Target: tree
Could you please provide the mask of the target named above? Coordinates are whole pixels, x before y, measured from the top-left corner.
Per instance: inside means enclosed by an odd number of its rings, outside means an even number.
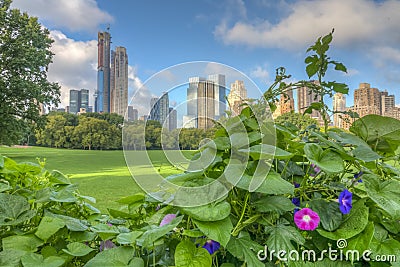
[[[49,35],[49,30],[40,25],[36,17],[31,17],[26,13],[22,13],[16,9],[10,9],[12,0],[4,0],[0,2],[0,144],[8,144],[17,143],[21,137],[27,124],[34,123],[42,123],[43,120],[40,115],[40,105],[44,105],[59,104],[60,88],[57,83],[52,83],[47,80],[47,74],[48,66],[52,61],[53,53],[49,50],[53,41]]]
[[[308,114],[304,114],[293,112],[290,112],[283,114],[275,119],[275,123],[283,125],[287,125],[289,123],[294,125],[300,129],[302,131],[304,131],[308,126],[313,125],[318,125],[318,121],[315,119],[311,118]]]

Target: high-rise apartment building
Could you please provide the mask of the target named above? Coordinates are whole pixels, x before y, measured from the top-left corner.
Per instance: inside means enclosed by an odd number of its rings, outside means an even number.
[[[169,130],[171,131],[177,128],[177,112],[174,108],[170,107],[169,110],[169,116],[168,114],[169,122]]]
[[[380,115],[381,113],[381,94],[377,88],[371,88],[369,83],[360,83],[359,88],[355,90],[354,95],[354,111],[361,117],[371,114],[375,114]]]
[[[89,112],[89,90],[87,89],[83,89],[79,90],[72,89],[70,92],[69,103],[69,107],[68,112],[71,113],[76,114],[85,112]]]
[[[273,118],[277,118],[279,116],[283,115],[283,114],[291,112],[295,110],[294,103],[293,90],[289,90],[291,91],[287,91],[285,94],[281,94],[279,101],[278,103],[277,101],[277,107],[273,114]]]
[[[333,111],[335,112],[333,116],[334,124],[334,126],[340,128],[342,127],[342,123],[343,117],[344,114],[343,114],[339,112],[345,112],[346,110],[346,96],[341,93],[336,93],[333,98]],[[337,112],[338,112],[340,113],[336,113]]]
[[[133,106],[128,106],[128,121],[133,121],[138,120],[138,110],[133,108]]]
[[[232,115],[238,115],[244,109],[243,105],[246,101],[247,97],[247,91],[244,85],[244,82],[239,80],[234,81],[236,82],[231,83],[231,89],[229,94],[228,95],[227,100],[228,98],[229,109],[232,113]]]
[[[209,75],[207,79],[200,77],[193,77],[189,78],[189,86],[187,90],[187,114],[183,120],[183,127],[188,128],[199,128],[206,129],[212,127],[214,121],[225,115],[226,105],[225,95],[226,91],[225,84],[225,76],[220,74],[212,74],[214,75]]]
[[[304,112],[312,103],[321,101],[321,97],[311,90],[310,88],[306,87],[301,87],[297,89],[297,95],[298,107],[299,113],[304,113]],[[318,121],[321,126],[323,123],[323,119],[321,115],[317,110],[313,110],[310,116]],[[318,84],[318,81],[311,81],[315,84]]]
[[[385,91],[381,92],[380,91],[381,97],[381,115],[385,116],[388,113],[395,107],[395,96],[393,95],[389,95],[389,94],[386,89]]]
[[[214,104],[215,108],[214,115],[214,119],[218,119],[222,116],[224,116],[227,107],[226,106],[226,98],[225,100],[226,94],[226,90],[225,75],[217,74],[211,74],[213,75],[208,75],[208,80],[212,82],[214,86]]]
[[[197,128],[202,129],[206,129],[211,128],[214,124],[216,110],[219,106],[215,104],[216,100],[215,99],[215,84],[210,81],[205,81],[199,83],[197,94]]]
[[[126,52],[126,48],[122,47],[116,47],[116,50],[111,52],[111,60],[110,83],[110,113],[116,113],[122,116],[126,115],[128,104],[128,56]]]
[[[95,94],[95,112],[110,112],[110,48],[111,38],[110,33],[106,31],[107,32],[98,32],[98,67],[97,86],[97,90]]]
[[[159,98],[152,98],[150,102],[151,109],[150,112],[148,120],[152,120],[159,121],[162,127],[168,129],[169,129],[169,117],[168,119],[169,111],[169,100],[168,93],[164,92],[162,96]]]

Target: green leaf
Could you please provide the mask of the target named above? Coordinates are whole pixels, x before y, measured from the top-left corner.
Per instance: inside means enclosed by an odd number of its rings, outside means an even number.
[[[0,183],[0,193],[3,192],[7,191],[8,190],[12,189],[12,187],[8,184],[1,182]]]
[[[196,220],[192,220],[198,228],[209,238],[218,242],[223,246],[225,247],[229,241],[231,237],[231,232],[233,228],[232,222],[231,221],[229,217],[219,221],[209,222],[205,222]]]
[[[368,223],[369,208],[364,205],[365,200],[358,200],[353,206],[349,214],[343,216],[344,221],[336,231],[330,232],[324,230],[320,228],[317,228],[318,233],[327,238],[333,240],[344,239],[348,239],[357,235],[364,230]]]
[[[86,225],[84,221],[68,216],[56,214],[48,213],[45,214],[50,217],[54,217],[59,218],[63,220],[67,228],[71,231],[76,231],[78,232],[87,230],[89,227]]]
[[[232,133],[234,134],[230,135],[231,147],[234,148],[238,149],[244,147],[248,147],[250,143],[249,140],[247,133],[239,132],[237,133]]]
[[[70,185],[71,183],[70,179],[62,173],[56,170],[52,171],[49,177],[49,181],[56,185],[58,184],[65,185]]]
[[[8,250],[4,250],[0,252],[0,266],[15,267],[20,267],[20,260],[23,255],[27,253],[26,251],[10,249]]]
[[[245,174],[240,179],[236,187],[246,190],[250,192],[257,192],[271,195],[286,194],[293,194],[294,190],[294,185],[283,179],[281,177],[279,174],[272,170],[271,169],[265,177],[265,171],[258,171],[252,176]],[[256,181],[255,185],[260,185],[255,189],[250,187],[252,184],[254,179]],[[261,185],[260,183],[261,180]]]
[[[212,263],[212,259],[210,255],[206,249],[202,248],[196,248],[194,244],[187,240],[184,240],[179,243],[176,248],[175,253],[175,267],[211,267]]]
[[[310,78],[315,75],[318,72],[319,68],[319,64],[318,66],[317,61],[313,61],[313,62],[307,65],[306,68],[306,72],[309,78]]]
[[[81,242],[92,241],[97,236],[96,233],[91,232],[87,231],[84,231],[80,232],[70,232],[70,240],[74,242]]]
[[[44,216],[41,221],[35,234],[38,237],[45,241],[57,232],[57,231],[65,226],[65,224],[63,220],[59,218],[53,217]]]
[[[274,226],[267,226],[265,230],[266,234],[269,234],[266,244],[269,250],[275,250],[276,252],[282,250],[287,251],[296,250],[292,243],[293,242],[298,245],[302,245],[305,243],[305,239],[303,237],[297,229],[291,226],[287,226],[282,224],[279,224]]]
[[[226,247],[227,250],[234,256],[240,260],[246,262],[248,266],[255,267],[265,267],[265,265],[257,258],[256,254],[260,251],[264,251],[264,247],[254,242],[247,237],[243,237],[235,238],[237,237],[232,237]]]
[[[379,159],[382,158],[380,155],[375,152],[368,146],[359,146],[351,152],[353,153],[353,154],[356,158],[365,162],[371,162]]]
[[[13,195],[2,193],[0,193],[0,225],[6,226],[9,225],[17,225],[26,221],[30,219],[34,216],[36,212],[34,210],[30,210],[30,205],[24,197],[17,195]]]
[[[39,246],[43,245],[43,241],[33,235],[25,235],[21,236],[13,235],[14,236],[9,236],[2,239],[2,245],[3,250],[20,250],[28,252],[35,252]]]
[[[76,193],[77,185],[72,184],[70,185],[59,185],[59,189],[58,187],[57,191],[51,191],[50,201],[51,200],[56,202],[60,202],[65,203],[63,202],[69,203],[76,202],[77,200],[76,196],[75,198]]]
[[[352,250],[357,250],[361,253],[359,254],[362,255],[362,253],[370,248],[370,244],[372,240],[374,232],[374,224],[371,222],[369,222],[363,231],[359,234],[347,240],[347,245],[345,249],[345,251]]]
[[[328,173],[336,173],[344,171],[343,161],[339,154],[335,152],[330,149],[324,151],[319,145],[312,143],[307,143],[304,148],[305,154],[309,161],[319,167],[324,171]]]
[[[211,203],[203,206],[181,208],[181,211],[186,214],[192,217],[193,219],[203,221],[217,221],[222,220],[229,216],[230,215],[231,207],[229,203],[225,201],[221,202],[215,203]]]
[[[182,235],[190,237],[200,237],[204,236],[204,233],[199,230],[200,229],[196,229],[194,230],[183,230]]]
[[[160,238],[164,236],[171,231],[176,227],[177,227],[182,220],[184,216],[180,216],[174,219],[169,223],[160,227],[154,226],[145,232],[141,237],[137,239],[137,242],[146,248],[152,247],[154,242]]]
[[[42,255],[37,254],[33,253],[28,253],[21,257],[22,266],[27,267],[38,267],[36,266],[45,267],[57,267],[62,266],[65,262],[66,261],[62,258],[57,256],[50,256],[45,259],[44,259]]]
[[[369,197],[381,208],[387,212],[389,216],[396,220],[400,219],[400,182],[396,180],[381,181],[376,175],[368,174],[364,174],[362,178],[364,182],[365,187]]]
[[[131,261],[130,261],[128,266],[131,267],[142,267],[146,266],[144,264],[144,262],[142,258],[134,257],[134,259],[133,257]]]
[[[320,218],[322,227],[326,230],[329,231],[333,231],[337,229],[340,225],[342,222],[342,214],[340,211],[339,207],[339,203],[335,202],[331,202],[324,200],[320,199],[316,199],[318,200],[313,200],[309,202],[310,208],[318,214]]]
[[[268,212],[275,211],[279,213],[280,214],[282,214],[287,211],[292,211],[296,207],[287,197],[279,196],[270,196],[262,198],[253,204],[258,212]]]
[[[124,267],[128,266],[129,262],[133,260],[133,263],[140,263],[136,266],[142,266],[140,260],[134,260],[135,258],[131,259],[134,254],[134,248],[127,246],[123,247],[118,247],[110,249],[105,250],[97,254],[96,256],[86,263],[85,267],[97,267],[101,266],[114,267]],[[136,265],[131,265],[134,266]]]
[[[84,256],[88,254],[92,251],[94,250],[86,245],[78,242],[74,242],[67,245],[67,249],[62,249],[64,252],[72,256],[80,257]]]
[[[134,244],[136,243],[136,239],[142,235],[144,233],[140,231],[131,231],[133,232],[126,233],[122,233],[117,236],[116,240],[119,244],[123,245],[128,244]]]
[[[145,199],[145,195],[142,193],[137,193],[135,194],[130,196],[124,197],[116,201],[117,202],[121,204],[125,204],[130,205],[136,203],[143,203],[144,199]]]
[[[1,156],[0,154],[0,168],[4,168],[4,156]]]
[[[214,147],[214,145],[215,144],[217,150],[219,150],[223,151],[229,149],[230,149],[230,140],[229,138],[225,136],[221,136],[214,139],[205,145],[205,147],[215,148]]]
[[[250,155],[254,160],[265,159],[274,159],[272,158],[281,159],[288,159],[294,156],[290,153],[277,147],[271,145],[263,144],[259,144],[245,149],[240,149],[239,152],[245,153]]]
[[[374,151],[378,151],[395,155],[395,152],[400,145],[400,121],[393,118],[378,116],[380,115],[367,115],[354,122],[350,129],[350,131],[354,133],[369,144]]]
[[[114,237],[120,233],[119,229],[116,226],[112,225],[111,226],[106,224],[98,224],[96,225],[91,227],[90,229],[94,232],[98,234],[102,239],[103,240],[107,240],[113,237]]]

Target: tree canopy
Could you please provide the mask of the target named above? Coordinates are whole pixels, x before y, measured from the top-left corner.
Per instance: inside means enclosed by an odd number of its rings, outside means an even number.
[[[31,17],[26,13],[22,13],[17,9],[10,9],[12,0],[5,0],[0,3],[0,144],[10,144],[18,142],[21,137],[24,133],[27,126],[33,123],[41,123],[42,121],[40,114],[41,105],[59,104],[60,90],[59,84],[48,81],[47,76],[48,66],[52,61],[53,54],[50,50],[53,41],[50,37],[50,32],[39,23],[37,17]]]

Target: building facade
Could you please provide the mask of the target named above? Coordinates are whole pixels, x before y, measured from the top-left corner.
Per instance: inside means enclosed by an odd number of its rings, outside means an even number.
[[[151,110],[149,115],[148,120],[154,120],[160,122],[161,126],[164,128],[169,129],[169,116],[168,118],[169,112],[169,100],[168,93],[164,92],[162,96],[159,98],[151,98],[150,103]]]
[[[341,93],[336,93],[333,98],[333,109],[334,113],[333,117],[334,123],[334,127],[341,128],[342,126],[342,121],[344,117],[342,116],[345,115],[339,112],[345,112],[346,110],[346,96]]]
[[[246,103],[247,97],[247,91],[245,87],[244,82],[239,80],[234,81],[236,82],[231,83],[231,89],[229,94],[228,95],[227,100],[228,98],[229,109],[232,113],[232,115],[238,115],[242,111],[244,107],[243,104]]]
[[[169,116],[168,114],[169,122],[169,130],[171,131],[177,128],[177,112],[174,108],[170,107],[169,110]]]
[[[70,89],[69,104],[68,113],[78,114],[79,113],[90,112],[89,103],[89,91],[88,89],[84,89],[78,90],[72,89],[71,91]]]
[[[138,110],[133,108],[133,106],[128,106],[128,119],[126,120],[131,121],[139,120],[138,119]]]
[[[387,91],[386,90],[382,92],[380,92],[381,96],[381,115],[385,116],[388,113],[395,108],[395,96],[393,95],[389,95]]]
[[[355,90],[354,95],[354,112],[359,113],[357,114],[361,117],[371,114],[381,115],[381,94],[377,88],[371,88],[370,83],[360,83],[359,88]]]
[[[95,112],[110,112],[110,50],[111,38],[110,33],[106,31],[107,32],[98,32],[98,70],[97,81],[97,90],[95,94]]]
[[[111,83],[110,96],[110,112],[113,113],[117,113],[117,114],[125,117],[127,111],[128,103],[128,57],[125,47],[116,47],[116,50],[111,52],[111,72],[110,79]]]
[[[312,103],[317,102],[321,102],[321,96],[312,91],[310,88],[306,87],[301,87],[297,89],[297,93],[298,109],[299,113],[304,113],[305,111]],[[323,119],[319,111],[315,110],[314,109],[310,115],[310,116],[318,121],[318,122],[321,126],[323,123]],[[315,84],[318,84],[318,81],[311,81]]]

